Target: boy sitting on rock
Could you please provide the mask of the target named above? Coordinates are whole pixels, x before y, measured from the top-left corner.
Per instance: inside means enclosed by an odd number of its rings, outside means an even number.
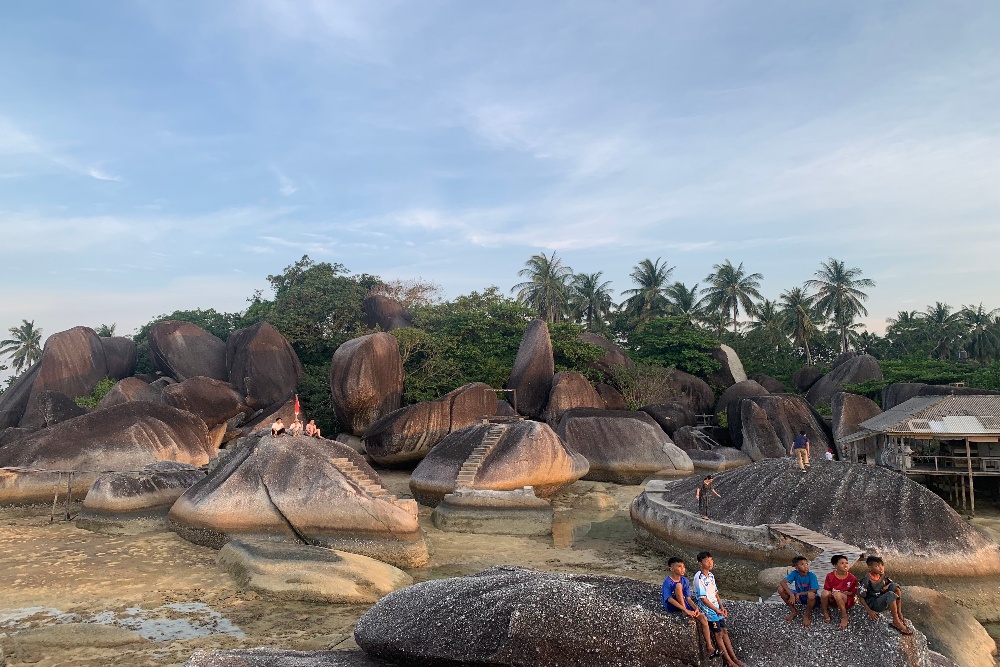
[[[797,556],[792,560],[793,570],[781,582],[778,589],[778,593],[790,609],[790,613],[786,617],[786,622],[792,622],[798,614],[797,604],[805,605],[805,612],[803,620],[803,626],[808,628],[811,624],[811,614],[816,602],[816,596],[819,590],[819,584],[815,573],[810,571],[809,561],[804,556]]]
[[[883,560],[879,557],[871,555],[866,558],[868,573],[860,580],[858,588],[858,598],[871,620],[878,621],[879,613],[890,609],[893,619],[890,625],[903,635],[909,635],[913,633],[907,626],[906,621],[901,612],[901,587],[886,576]]]
[[[850,571],[850,562],[846,556],[837,554],[830,559],[835,569],[826,576],[823,589],[821,593],[821,608],[824,619],[828,622],[832,622],[829,609],[831,601],[837,606],[841,614],[839,629],[846,630],[848,626],[848,617],[847,612],[855,605],[858,588],[858,580]]]
[[[693,598],[689,580],[685,577],[686,567],[682,559],[678,557],[671,557],[668,561],[668,566],[670,573],[665,579],[662,586],[662,605],[667,613],[682,613],[697,623],[705,642],[710,659],[722,655],[713,645],[707,619],[698,609]]]
[[[726,626],[728,611],[722,604],[718,596],[718,591],[714,575],[711,571],[714,567],[714,559],[708,551],[697,554],[700,571],[694,575],[693,583],[696,598],[700,609],[707,619],[709,628],[715,640],[716,651],[721,653],[728,667],[747,667],[744,663],[737,658],[731,643]]]

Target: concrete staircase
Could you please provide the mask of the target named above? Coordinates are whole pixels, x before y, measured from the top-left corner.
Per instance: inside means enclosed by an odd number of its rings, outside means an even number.
[[[703,430],[702,427],[696,427],[691,433],[701,444],[710,450],[721,446],[721,444],[716,441]],[[705,428],[711,428],[710,426]]]
[[[409,509],[410,505],[415,505],[415,501],[411,499],[400,499],[379,483],[374,481],[347,457],[330,459],[334,466],[354,485],[363,493],[369,497],[387,501],[401,507]]]
[[[472,487],[476,476],[483,462],[502,437],[507,429],[507,423],[491,423],[489,428],[481,443],[475,448],[463,464],[457,476],[457,489],[467,489]]]
[[[783,542],[793,551],[798,554],[793,543],[797,542],[821,550],[820,554],[810,562],[810,571],[816,574],[821,590],[826,576],[835,569],[830,560],[835,555],[841,554],[846,557],[852,566],[863,555],[863,550],[856,546],[848,544],[799,525],[790,523],[786,524],[768,524],[768,531],[779,540]],[[784,603],[776,592],[766,602]]]

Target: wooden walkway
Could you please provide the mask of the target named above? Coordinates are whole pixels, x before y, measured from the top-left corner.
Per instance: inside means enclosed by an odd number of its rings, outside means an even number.
[[[862,549],[796,524],[787,523],[785,524],[769,524],[768,529],[771,534],[782,542],[786,543],[791,550],[799,554],[793,543],[798,542],[821,550],[820,554],[810,562],[810,570],[816,574],[821,589],[826,576],[834,569],[830,559],[835,555],[843,554],[853,566],[863,553]],[[766,601],[771,602],[783,602],[776,592]]]

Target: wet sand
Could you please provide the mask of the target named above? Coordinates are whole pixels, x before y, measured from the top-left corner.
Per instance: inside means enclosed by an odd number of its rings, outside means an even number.
[[[170,532],[131,536],[111,536],[78,529],[70,522],[49,523],[49,507],[0,509],[0,633],[0,642],[9,665],[34,664],[40,667],[118,665],[180,666],[197,649],[267,646],[301,650],[353,647],[353,625],[368,607],[364,605],[334,605],[267,600],[252,593],[241,593],[215,563],[216,551],[188,543]],[[421,508],[421,520],[431,552],[430,566],[409,571],[416,581],[473,573],[494,565],[515,564],[549,571],[617,574],[656,583],[663,580],[666,557],[635,543],[627,506],[643,487],[579,482],[561,491],[553,501],[557,510],[553,537],[522,537],[443,533],[432,526],[429,509]],[[991,631],[1000,630],[1000,588],[997,581],[956,581],[934,586],[972,609]],[[727,596],[756,599],[756,564],[722,562],[719,569],[720,585]],[[407,472],[382,472],[384,482],[395,494],[408,495]],[[1000,513],[993,508],[975,523],[1000,538]]]

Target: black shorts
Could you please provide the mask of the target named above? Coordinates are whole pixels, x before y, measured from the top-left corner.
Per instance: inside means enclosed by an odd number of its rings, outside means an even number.
[[[716,621],[709,620],[708,623],[711,633],[715,634],[720,632],[726,629],[726,622],[725,618],[721,618]]]
[[[894,588],[890,588],[880,595],[870,597],[865,600],[870,609],[876,612],[882,612],[887,610],[891,604],[900,598],[897,592],[898,587]],[[895,584],[890,585],[895,587]]]

